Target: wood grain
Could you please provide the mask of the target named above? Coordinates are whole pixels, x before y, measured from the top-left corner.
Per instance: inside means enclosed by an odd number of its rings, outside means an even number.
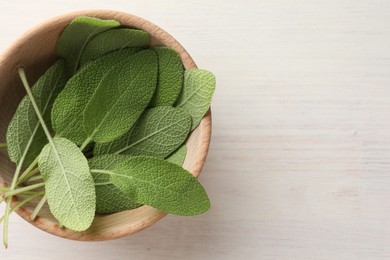
[[[179,54],[186,69],[197,68],[195,63],[187,52],[172,36],[156,25],[139,17],[127,13],[103,10],[91,10],[70,13],[53,18],[38,25],[24,34],[9,47],[0,58],[0,108],[0,141],[5,142],[5,138],[7,127],[21,99],[25,94],[17,75],[17,68],[22,65],[28,73],[28,77],[33,79],[31,84],[56,60],[55,48],[57,40],[64,28],[76,17],[84,15],[105,19],[113,19],[128,27],[140,29],[148,32],[151,36],[151,45],[163,44],[176,50]],[[96,216],[90,228],[83,232],[75,232],[69,229],[61,228],[50,212],[47,203],[33,222],[29,219],[39,200],[38,198],[27,203],[16,211],[22,218],[39,228],[54,235],[70,239],[91,241],[115,239],[138,232],[150,226],[167,214],[147,206],[142,206],[136,209],[102,216]],[[186,142],[187,154],[183,167],[190,171],[194,176],[198,177],[201,171],[207,156],[211,133],[211,112],[208,112],[200,124],[191,134]],[[0,185],[7,186],[11,183],[15,166],[7,158],[6,150],[2,149],[0,153],[0,164],[5,166],[0,171]],[[12,204],[14,205],[24,197],[16,197]]]
[[[204,215],[192,219],[168,216],[146,230],[119,240],[96,243],[83,243],[61,239],[42,232],[15,215],[11,218],[9,251],[0,250],[1,259],[73,259],[82,260],[105,259],[191,259],[332,260],[390,260],[390,86],[390,2],[385,0],[287,0],[205,1],[110,0],[105,2],[68,0],[64,1],[43,0],[38,2],[26,1],[0,1],[0,49],[4,50],[14,39],[28,28],[47,18],[72,10],[96,8],[123,10],[146,18],[170,32],[189,52],[199,67],[213,71],[217,77],[217,87],[213,103],[213,132],[209,155],[200,179],[211,197],[212,209]]]

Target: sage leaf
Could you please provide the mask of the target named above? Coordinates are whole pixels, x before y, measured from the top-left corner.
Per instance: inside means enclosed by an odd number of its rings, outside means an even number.
[[[88,103],[96,89],[102,82],[103,77],[113,70],[119,61],[134,54],[136,50],[130,49],[123,49],[125,50],[116,51],[103,56],[89,63],[78,71],[68,82],[62,92],[58,96],[54,103],[51,116],[53,127],[57,134],[70,140],[80,146],[87,137],[87,134],[84,129],[83,124],[83,113]]]
[[[185,160],[186,155],[187,153],[187,149],[185,145],[183,145],[180,147],[166,159],[168,161],[176,164],[180,166],[182,166]]]
[[[192,130],[196,128],[199,124],[203,117],[209,109],[211,101],[215,88],[216,81],[215,80],[215,76],[210,72],[205,70],[197,69],[191,70],[185,70],[184,85],[182,91],[177,102],[177,106],[186,110],[192,117]]]
[[[112,171],[107,171],[110,175],[111,182],[130,198],[139,203],[145,204],[166,212],[178,215],[190,216],[200,214],[208,210],[210,206],[208,197],[204,189],[194,176],[190,172],[175,164],[158,158],[150,157],[133,157],[115,167]]]
[[[136,203],[130,199],[121,191],[112,184],[111,184],[109,175],[100,173],[96,173],[92,172],[92,176],[94,180],[95,184],[96,198],[96,212],[102,214],[107,214],[114,213],[135,208],[141,205]],[[106,155],[94,157],[88,160],[89,165],[90,169],[111,170],[117,165],[127,160],[129,156],[109,154],[110,155]]]
[[[141,30],[131,29],[112,29],[99,34],[92,39],[87,45],[81,57],[80,63],[80,67],[89,62],[101,56],[110,52],[127,48],[136,48],[138,51],[149,46],[150,42],[150,37],[149,33]]]
[[[102,143],[112,141],[127,132],[134,124],[145,109],[152,97],[156,87],[158,66],[157,63],[157,57],[154,51],[150,50],[143,50],[129,57],[124,57],[122,61],[102,79],[91,99],[90,99],[84,112],[84,128],[88,134],[88,138],[98,143]]]
[[[44,132],[40,124],[29,97],[25,96],[20,103],[8,127],[7,134],[8,153],[11,161],[18,163],[26,152],[25,160],[21,163],[27,166],[31,164],[39,154],[43,147],[48,142]],[[65,85],[68,79],[65,67],[65,62],[61,59],[48,69],[38,80],[34,85],[32,92],[36,100],[36,102],[49,129],[51,129],[50,116],[53,103],[56,98]]]
[[[158,54],[159,71],[158,82],[155,94],[151,102],[150,107],[163,106],[173,106],[181,91],[183,85],[184,73],[184,68],[181,59],[179,55],[174,49],[167,47],[155,47],[154,50]]]
[[[64,30],[58,40],[57,47],[57,55],[64,58],[66,62],[68,71],[72,75],[76,72],[79,66],[80,61],[85,48],[90,40],[95,36],[107,30],[120,26],[119,22],[112,20],[103,20],[96,18],[83,16],[79,16],[73,20]]]
[[[90,172],[87,160],[77,146],[67,139],[56,137],[52,139],[52,143],[47,144],[43,149],[38,158],[38,163],[39,169],[44,179],[47,199],[50,210],[53,215],[61,224],[70,229],[76,231],[83,231],[89,228],[94,218],[95,212],[95,207],[96,199],[94,181]]]
[[[96,145],[94,151],[94,155],[108,154],[112,153],[132,155],[155,156],[153,157],[165,158],[178,148],[186,139],[189,133],[191,126],[191,116],[184,110],[171,107],[157,107],[146,110],[134,126],[126,134],[111,142],[99,144]]]

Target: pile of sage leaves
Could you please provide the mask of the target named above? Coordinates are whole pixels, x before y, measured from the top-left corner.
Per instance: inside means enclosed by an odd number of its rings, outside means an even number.
[[[150,35],[142,30],[126,28],[116,21],[83,16],[75,18],[63,31],[57,42],[57,60],[38,80],[31,89],[24,68],[19,68],[19,74],[27,93],[20,103],[8,127],[6,144],[0,144],[7,149],[10,160],[16,164],[13,180],[9,187],[1,189],[1,200],[7,201],[5,214],[0,220],[4,222],[4,243],[7,248],[9,214],[33,199],[39,201],[31,216],[32,222],[46,202],[51,213],[61,226],[76,231],[83,231],[89,229],[96,214],[108,214],[136,208],[142,205],[148,205],[168,213],[189,216],[200,214],[208,210],[210,202],[204,189],[193,175],[182,167],[186,154],[185,141],[193,130],[197,127],[208,110],[215,87],[215,78],[212,73],[199,69],[185,70],[179,55],[175,50],[165,46],[150,46]],[[12,197],[20,195],[18,202],[11,206]]]

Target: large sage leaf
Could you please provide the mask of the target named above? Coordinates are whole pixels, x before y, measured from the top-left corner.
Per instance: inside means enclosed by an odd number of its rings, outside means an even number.
[[[207,195],[204,189],[193,175],[181,167],[173,163],[160,159],[152,157],[133,157],[118,165],[111,171],[107,171],[113,184],[126,194],[130,198],[139,203],[145,204],[169,213],[180,215],[195,215],[200,214],[208,210],[210,203]]]
[[[64,89],[58,96],[53,106],[52,115],[52,123],[57,135],[64,137],[79,145],[81,145],[87,136],[83,126],[83,113],[88,103],[96,89],[102,82],[103,77],[115,68],[119,61],[132,55],[135,53],[135,49],[124,49],[103,56],[89,63],[77,72],[78,73],[69,80]]]
[[[184,73],[184,68],[181,59],[179,55],[174,49],[167,47],[155,47],[154,50],[158,54],[159,70],[159,74],[157,87],[153,98],[151,102],[150,107],[164,106],[172,106],[177,99],[181,91],[183,85]]]
[[[141,205],[134,202],[130,199],[121,191],[117,188],[111,183],[109,175],[100,173],[96,173],[92,172],[92,176],[94,180],[95,184],[96,198],[96,213],[106,214],[113,213],[135,208]],[[118,155],[111,154],[91,158],[88,162],[91,169],[111,170],[117,165],[127,160],[130,156]]]
[[[8,127],[7,134],[8,153],[11,160],[16,163],[20,161],[24,152],[26,155],[23,164],[27,165],[31,164],[38,155],[46,143],[48,142],[44,132],[40,124],[29,97],[25,96],[20,103]],[[50,130],[50,117],[51,111],[54,101],[65,85],[68,79],[65,67],[65,63],[62,59],[58,61],[44,73],[34,85],[32,92],[36,100],[38,106],[46,123]]]
[[[211,101],[215,88],[216,80],[215,82],[215,77],[211,72],[204,70],[196,69],[191,70],[185,70],[184,86],[179,98],[177,102],[177,107],[180,107],[186,110],[192,117],[192,130],[196,128],[199,124],[203,117],[209,109]]]
[[[166,159],[168,161],[176,164],[180,166],[182,166],[185,160],[186,155],[187,153],[187,149],[185,145],[183,145],[180,147]]]
[[[92,39],[86,46],[81,58],[80,63],[80,67],[89,62],[101,56],[110,52],[127,48],[137,48],[137,50],[148,47],[150,42],[150,37],[149,33],[141,30],[129,29],[112,29],[99,34]]]
[[[90,140],[100,143],[112,141],[125,133],[131,128],[149,103],[155,90],[157,79],[157,69],[158,71],[157,57],[154,51],[150,50],[143,50],[129,57],[124,57],[120,63],[111,71],[104,76],[92,97],[89,101],[84,112],[84,127]]]
[[[161,158],[165,158],[178,148],[183,143],[187,137],[191,127],[191,116],[184,110],[171,107],[156,107],[145,111],[145,112],[136,123],[132,129],[118,139],[111,142],[99,144],[95,145],[94,154],[97,155],[115,153],[120,154],[137,155],[152,156]]]
[[[100,33],[115,27],[121,26],[119,22],[112,20],[102,20],[97,18],[82,16],[76,18],[66,27],[61,35],[58,40],[57,47],[57,55],[64,58],[67,64],[68,71],[72,76],[77,70],[84,50],[88,43],[92,38]]]
[[[45,181],[45,189],[49,207],[52,214],[60,223],[66,227],[75,231],[84,231],[90,226],[94,218],[95,212],[95,204],[96,200],[94,182],[90,172],[87,160],[77,146],[70,141],[64,138],[55,138],[44,147],[38,158],[39,169]]]

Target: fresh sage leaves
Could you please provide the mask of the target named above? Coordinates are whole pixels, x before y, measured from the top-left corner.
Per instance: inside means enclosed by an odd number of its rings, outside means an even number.
[[[66,27],[61,35],[58,40],[57,47],[57,55],[65,59],[67,66],[68,72],[72,75],[76,72],[79,66],[80,61],[84,51],[89,41],[93,39],[93,37],[99,34],[112,28],[119,27],[120,23],[116,21],[112,20],[103,20],[91,17],[81,16],[76,18]]]
[[[170,48],[160,46],[153,49],[157,53],[159,66],[159,72],[156,92],[155,92],[152,100],[150,106],[154,107],[159,106],[173,106],[181,91],[183,83],[184,77],[184,68],[179,55],[176,51]]]
[[[215,77],[211,72],[203,70],[197,69],[185,71],[184,83],[184,87],[178,100],[176,106],[185,109],[192,117],[192,130],[194,130],[199,124],[201,120],[206,113],[208,111],[215,88],[216,80],[215,82]]]
[[[111,142],[96,145],[94,151],[94,155],[109,154],[126,154],[136,156],[136,155],[153,156],[161,158],[165,158],[184,142],[188,135],[191,127],[191,116],[184,110],[171,107],[160,106],[146,110],[145,112],[133,127],[124,135],[120,138]]]
[[[103,214],[114,213],[126,210],[135,208],[140,206],[141,204],[135,202],[120,190],[116,186],[112,184],[109,175],[95,172],[91,172],[95,183],[96,199],[96,212]],[[91,158],[88,162],[91,169],[110,170],[114,169],[115,166],[125,161],[129,158],[128,156],[113,154],[108,154],[106,155],[98,156]]]
[[[49,207],[52,214],[60,223],[66,227],[76,231],[85,231],[91,224],[95,214],[96,197],[95,192],[94,181],[90,173],[87,160],[77,145],[66,139],[57,137],[44,147],[38,158],[39,170],[43,177],[45,185],[45,190]]]
[[[128,57],[124,57],[109,73],[102,78],[100,83],[95,92],[89,101],[84,112],[84,128],[88,136],[88,140],[92,140],[99,143],[109,142],[122,135],[130,128],[131,128],[150,102],[156,87],[158,69],[157,58],[156,54],[151,50],[144,50]]]
[[[118,62],[123,57],[128,57],[134,54],[134,49],[124,49],[106,55],[95,60],[84,67],[74,76],[68,81],[64,89],[55,101],[53,107],[51,117],[53,128],[57,134],[70,140],[80,146],[88,137],[84,127],[84,112],[89,101],[98,87],[102,84],[103,78],[113,70]]]
[[[109,175],[112,183],[130,198],[140,203],[146,204],[159,209],[173,214],[190,216],[200,214],[208,210],[210,203],[206,193],[204,189],[193,175],[181,167],[175,164],[162,159],[151,157],[133,157],[119,164],[112,170],[92,170],[93,172],[105,174]]]
[[[24,160],[22,164],[29,166],[39,154],[43,147],[48,141],[36,115],[33,107],[31,101],[28,96],[25,96],[19,105],[17,110],[8,127],[7,136],[7,149],[9,157],[13,162],[18,163],[21,159],[24,153],[26,153]],[[51,123],[50,117],[51,115],[51,111],[54,101],[65,85],[68,79],[66,72],[64,60],[60,59],[51,67],[47,71],[35,84],[32,90],[33,95],[36,99],[37,104],[47,125],[50,129]]]
[[[128,48],[134,48],[134,50],[141,50],[148,47],[150,42],[150,35],[146,32],[140,30],[130,29],[112,29],[99,34],[92,39],[86,46],[82,54],[80,61],[80,67],[93,60],[111,52]]]
[[[13,181],[9,188],[2,189],[2,200],[7,202],[4,218],[4,245],[8,244],[8,216],[19,207],[33,199],[41,197],[33,213],[32,222],[46,202],[51,213],[61,226],[76,231],[85,231],[92,225],[95,214],[110,214],[147,205],[168,213],[189,216],[204,213],[211,205],[204,189],[192,174],[181,167],[185,161],[187,150],[185,143],[188,137],[197,126],[208,110],[215,87],[215,78],[211,72],[196,69],[185,70],[179,54],[175,50],[165,46],[151,47],[151,36],[145,31],[121,27],[120,22],[89,17],[76,17],[64,30],[58,40],[57,47],[58,61],[44,73],[31,90],[23,69],[18,70],[27,94],[21,102],[8,127],[6,144],[0,144],[0,148],[7,148],[10,160],[17,164]],[[27,195],[24,200],[12,207],[10,203],[14,195]]]

